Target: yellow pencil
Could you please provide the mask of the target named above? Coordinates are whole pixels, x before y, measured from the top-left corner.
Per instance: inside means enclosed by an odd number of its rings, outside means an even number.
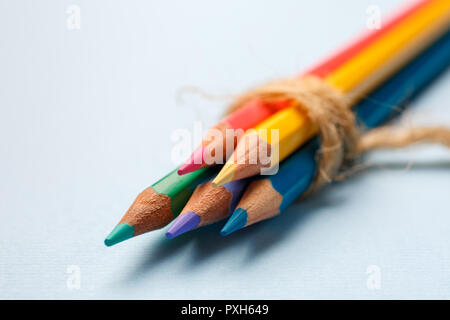
[[[372,90],[379,84],[417,55],[448,29],[450,24],[450,0],[433,0],[420,10],[394,28],[324,79],[329,84],[346,95],[350,101],[350,105],[354,105],[358,99]],[[284,159],[314,135],[318,132],[316,127],[298,106],[293,106],[277,113],[258,125],[255,129],[248,132],[242,137],[235,151],[214,180],[212,185],[222,185],[231,181],[259,174],[263,168],[273,166]],[[271,129],[278,129],[279,136],[272,141]],[[267,159],[260,157],[267,154]],[[278,153],[278,157],[274,156]]]

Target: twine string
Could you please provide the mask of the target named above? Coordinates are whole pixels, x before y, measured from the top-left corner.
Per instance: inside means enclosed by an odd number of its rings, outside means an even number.
[[[318,163],[316,176],[309,190],[308,194],[316,191],[325,185],[331,182],[344,179],[353,173],[359,171],[367,166],[358,162],[362,154],[372,150],[401,148],[417,143],[440,144],[450,148],[450,128],[438,126],[432,127],[413,127],[409,128],[387,125],[365,132],[358,126],[355,115],[350,108],[350,102],[356,98],[340,92],[316,76],[305,76],[300,78],[288,79],[271,82],[252,90],[248,91],[236,98],[227,111],[232,112],[253,99],[260,99],[267,102],[286,99],[292,100],[294,106],[305,112],[312,122],[317,128],[321,146],[316,155]]]

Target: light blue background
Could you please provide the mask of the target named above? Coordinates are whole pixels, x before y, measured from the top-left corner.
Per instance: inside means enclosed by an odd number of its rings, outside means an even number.
[[[196,86],[209,93],[221,95],[237,93],[267,80],[295,74],[347,41],[365,27],[367,5],[376,4],[384,14],[405,1],[380,0],[248,1],[231,0],[225,1],[12,1],[0,0],[0,7],[0,298],[49,298],[68,299],[91,298],[368,298],[450,298],[450,152],[438,147],[424,147],[372,154],[368,159],[380,166],[325,190],[315,197],[293,206],[279,217],[222,239],[218,233],[221,223],[170,241],[164,239],[164,230],[150,233],[108,249],[102,242],[139,192],[173,168],[171,133],[180,128],[192,130],[193,122],[198,119],[209,125],[216,121],[229,100],[220,99],[208,100],[187,92],[179,102],[176,93],[186,86]],[[407,124],[450,124],[449,100],[450,76],[448,72],[415,102],[402,121]],[[71,3],[81,7],[81,30],[68,30],[66,9]],[[66,284],[69,265],[78,265],[81,271],[81,289],[69,290]],[[372,264],[381,269],[381,289],[375,290],[367,288],[367,269]],[[407,163],[413,163],[412,169],[404,170]]]

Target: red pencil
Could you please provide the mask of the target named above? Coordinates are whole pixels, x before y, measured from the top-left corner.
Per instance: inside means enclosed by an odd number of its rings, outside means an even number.
[[[232,152],[236,146],[237,141],[242,133],[258,124],[276,112],[290,105],[290,101],[282,101],[267,103],[259,100],[255,100],[246,104],[209,129],[202,141],[201,145],[197,147],[190,157],[178,170],[178,174],[182,175],[199,169],[205,167],[223,163]],[[324,77],[335,70],[362,50],[402,21],[425,5],[430,0],[422,0],[413,4],[388,20],[380,29],[367,32],[362,35],[345,47],[339,50],[311,69],[304,72],[299,76],[309,74]]]

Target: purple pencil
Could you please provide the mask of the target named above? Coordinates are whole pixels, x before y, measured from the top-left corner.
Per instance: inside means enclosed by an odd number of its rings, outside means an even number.
[[[213,187],[211,181],[205,183],[198,186],[194,191],[191,197],[180,214],[175,220],[169,229],[166,234],[166,238],[173,238],[196,228],[214,223],[226,218],[232,213],[241,197],[248,182],[247,179],[234,181],[219,187]]]

